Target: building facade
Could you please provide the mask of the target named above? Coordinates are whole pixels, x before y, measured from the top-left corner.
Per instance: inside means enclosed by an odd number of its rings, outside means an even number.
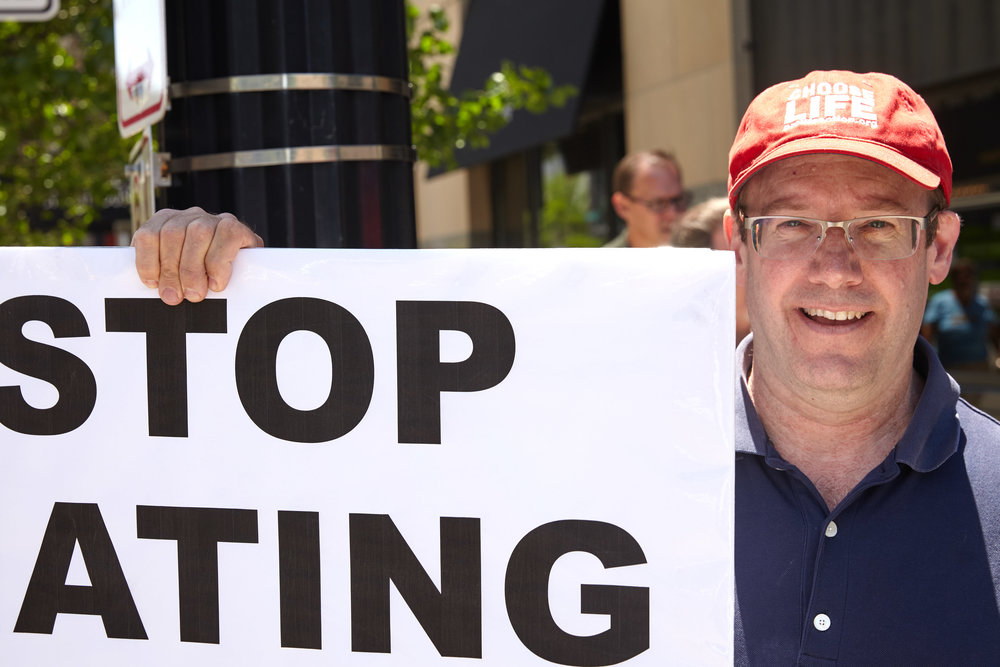
[[[624,153],[658,147],[676,155],[683,168],[685,183],[696,200],[725,192],[728,149],[745,106],[756,93],[773,83],[797,77],[815,68],[889,72],[905,80],[927,99],[942,126],[955,166],[954,207],[966,220],[959,252],[979,260],[985,276],[1000,275],[1000,131],[995,120],[1000,114],[1000,3],[991,0],[577,0],[447,0],[443,5],[452,19],[451,41],[459,46],[453,67],[452,90],[480,83],[504,59],[549,70],[556,84],[571,83],[579,92],[567,107],[534,118],[526,112],[516,112],[510,125],[494,137],[488,150],[460,151],[461,168],[440,174],[418,165],[416,202],[418,239],[421,247],[507,247],[599,245],[620,229],[609,203],[611,170]]]

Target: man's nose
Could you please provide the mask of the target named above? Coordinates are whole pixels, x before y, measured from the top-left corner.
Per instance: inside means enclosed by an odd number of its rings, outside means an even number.
[[[850,251],[854,252],[855,250],[846,229],[842,227],[836,227],[831,225],[827,227],[819,248],[817,248],[817,253],[826,245],[828,249],[831,245],[836,249],[846,248]]]
[[[818,283],[822,283],[834,288],[856,284],[861,281],[861,263],[856,251],[850,242],[844,229],[838,228],[828,228],[825,236],[811,258],[811,281]]]

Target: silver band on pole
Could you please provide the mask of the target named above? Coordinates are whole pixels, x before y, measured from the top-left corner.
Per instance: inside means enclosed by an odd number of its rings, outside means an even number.
[[[341,90],[379,92],[396,94],[411,98],[412,92],[409,82],[401,79],[372,75],[330,74],[316,73],[283,73],[281,74],[237,76],[174,83],[170,85],[169,92],[172,99],[195,96],[216,94],[294,90]]]
[[[413,147],[400,145],[329,145],[327,146],[308,146],[228,152],[195,156],[172,158],[169,165],[170,172],[175,173],[232,168],[259,167],[328,162],[353,161],[399,161],[414,162],[416,155]]]

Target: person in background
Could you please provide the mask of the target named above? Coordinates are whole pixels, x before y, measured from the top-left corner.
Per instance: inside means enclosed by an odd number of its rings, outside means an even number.
[[[674,247],[707,248],[717,250],[732,251],[725,232],[723,222],[725,214],[729,209],[728,199],[724,197],[715,197],[702,202],[686,211],[678,220],[671,235],[671,243]],[[744,284],[737,282],[736,287],[735,305],[736,309],[736,332],[735,341],[737,345],[750,331],[749,317],[747,313]]]
[[[672,234],[671,245],[675,247],[708,248],[719,250],[730,250],[730,246],[723,224],[723,218],[729,206],[727,197],[721,196],[708,199],[688,209],[679,219]]]
[[[923,318],[922,335],[935,345],[942,363],[948,370],[990,370],[990,345],[997,349],[1000,339],[1000,327],[995,313],[984,296],[978,294],[978,279],[975,263],[969,258],[959,258],[953,263],[950,273],[953,288],[938,292],[929,301]]]
[[[625,223],[625,227],[615,239],[607,243],[605,247],[652,247],[669,245],[672,227],[688,204],[688,195],[684,190],[680,166],[674,156],[661,150],[651,150],[629,154],[620,161],[613,172],[611,204],[616,213]]]

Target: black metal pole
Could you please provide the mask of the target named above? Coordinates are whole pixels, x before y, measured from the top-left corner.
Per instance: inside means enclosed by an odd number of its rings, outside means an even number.
[[[171,107],[164,120],[163,151],[171,153],[172,186],[166,189],[166,206],[176,209],[196,205],[215,212],[230,211],[255,228],[270,247],[304,247],[407,248],[416,246],[404,0],[166,0],[168,74],[171,82]]]

